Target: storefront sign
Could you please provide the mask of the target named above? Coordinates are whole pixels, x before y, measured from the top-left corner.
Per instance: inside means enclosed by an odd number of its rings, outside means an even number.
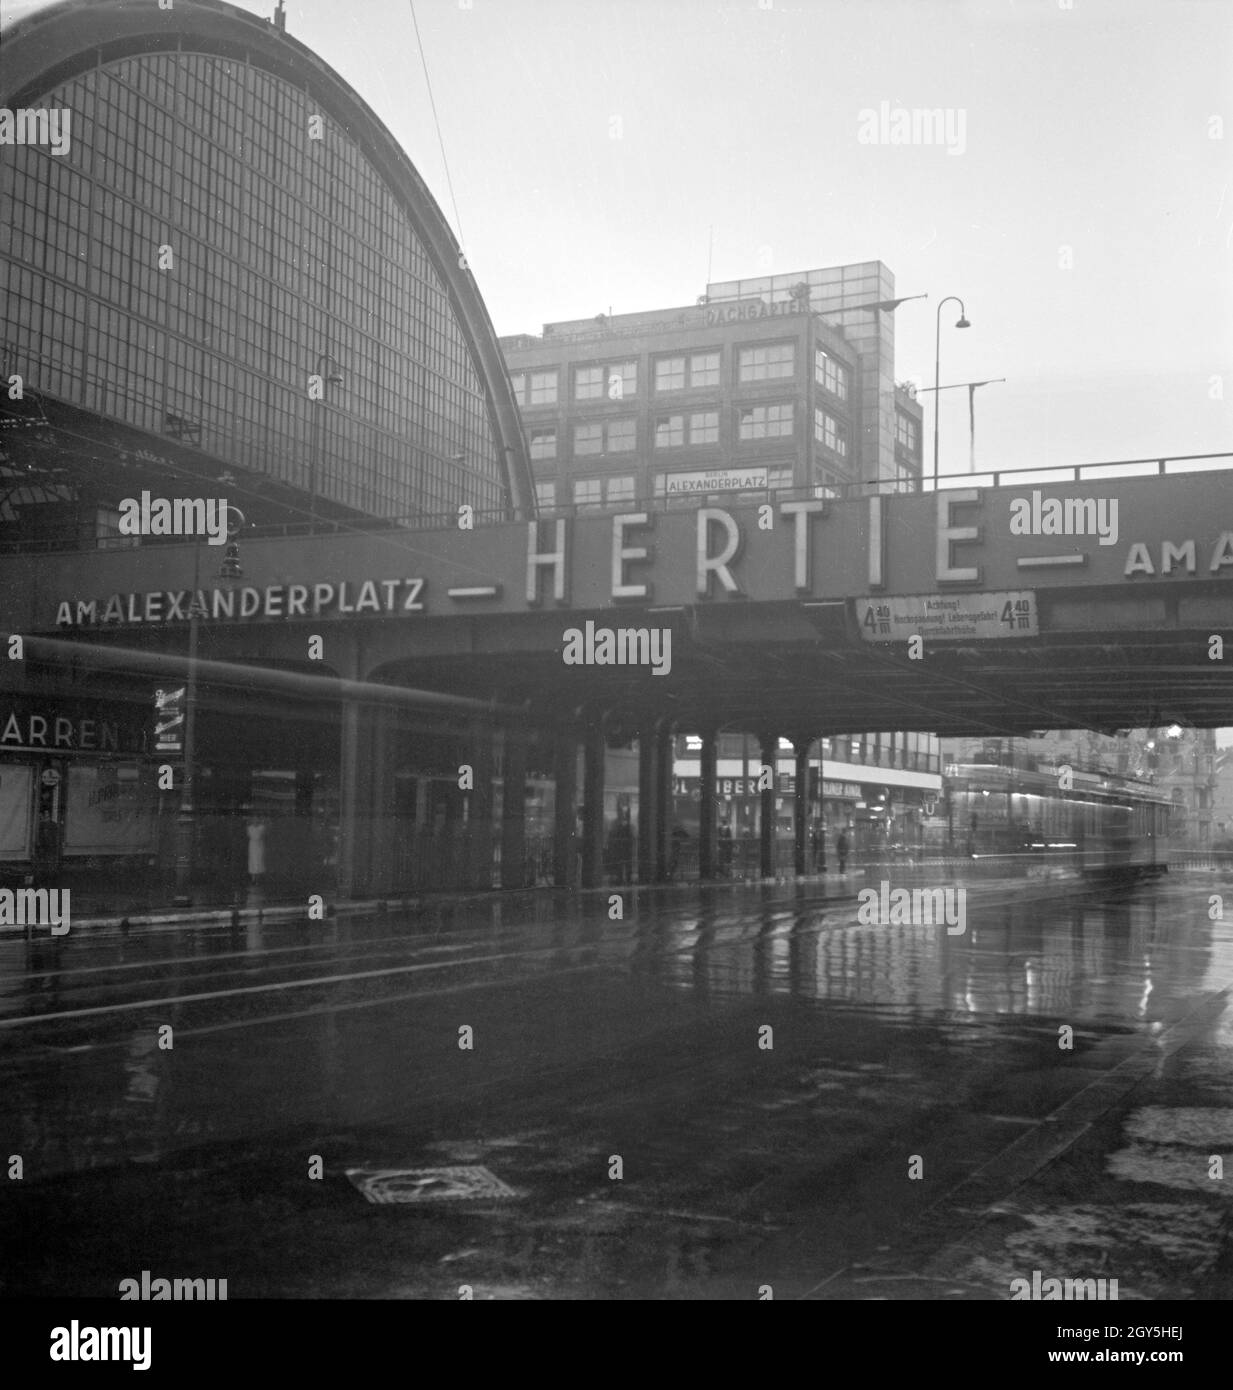
[[[120,721],[96,713],[91,718],[53,712],[37,713],[0,706],[0,751],[120,752],[132,747],[131,729],[123,729]]]
[[[383,614],[423,611],[420,595],[425,582],[420,577],[352,582],[272,585],[260,589],[249,586],[196,590],[196,599],[208,620],[235,620]],[[112,624],[164,624],[189,621],[193,591],[156,591],[113,595],[105,599],[77,600],[62,599],[57,605],[56,626],[79,627]]]
[[[715,326],[719,324],[809,313],[810,306],[808,300],[793,300],[771,303],[761,300],[752,300],[719,305],[708,306],[706,313],[706,326]]]
[[[862,795],[860,784],[829,781],[823,781],[823,795],[828,797],[843,798],[856,798]]]
[[[741,491],[764,490],[768,485],[768,470],[764,467],[742,469],[717,468],[713,470],[669,473],[664,476],[665,492],[669,496],[693,493],[711,493],[727,491]]]
[[[183,753],[183,739],[185,686],[172,689],[159,689],[155,690],[154,747],[156,754],[167,753]]]
[[[927,641],[950,640],[982,640],[1018,637],[1035,637],[1039,633],[1036,595],[1031,590],[979,594],[933,595],[866,600],[858,602],[857,611],[862,638],[872,642],[906,642],[915,636]]]

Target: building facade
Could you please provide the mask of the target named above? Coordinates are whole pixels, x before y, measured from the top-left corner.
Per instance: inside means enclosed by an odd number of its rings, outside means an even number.
[[[541,336],[515,335],[500,339],[523,418],[539,506],[594,509],[640,502],[658,506],[695,505],[709,498],[791,489],[810,496],[856,484],[916,489],[921,473],[922,410],[910,392],[893,381],[893,313],[881,305],[893,296],[893,276],[880,261],[756,280],[712,284],[694,306],[545,324]]]
[[[893,275],[879,261],[712,285],[694,306],[546,324],[541,336],[517,335],[501,339],[522,414],[540,509],[670,508],[776,492],[822,495],[853,486],[917,489],[921,474],[922,411],[913,394],[893,382],[893,311],[874,307],[894,298]],[[819,739],[810,750],[810,862],[835,866],[834,841],[845,830],[856,858],[875,855],[894,845],[919,846],[941,787],[938,740],[933,735],[867,733]],[[760,861],[762,799],[757,787],[761,748],[751,733],[720,734],[714,788],[717,821],[730,839],[733,871],[755,871]],[[689,836],[696,835],[701,787],[698,738],[681,735],[674,744],[674,823]],[[776,842],[780,864],[791,864],[796,764],[791,748],[776,759]],[[631,787],[611,795],[606,814],[612,826],[635,796]]]
[[[8,138],[0,152],[0,376],[0,553],[151,545],[186,536],[132,533],[121,525],[126,503],[147,493],[170,503],[227,499],[249,526],[367,529],[378,523],[422,524],[467,504],[490,513],[523,514],[534,504],[518,412],[488,315],[449,226],[410,161],[360,96],[282,27],[215,0],[178,0],[174,7],[74,0],[53,5],[7,28],[0,54],[0,102]],[[89,652],[54,670],[10,659],[0,677],[0,873],[169,869],[190,775],[195,793],[192,867],[212,883],[243,884],[268,862],[289,883],[334,873],[346,776],[337,701],[283,708],[242,683],[192,685],[196,659],[212,655],[211,625],[187,636],[188,681],[128,680],[95,668]],[[199,588],[208,586],[221,553],[198,535]],[[187,704],[193,704],[195,746],[184,743]]]

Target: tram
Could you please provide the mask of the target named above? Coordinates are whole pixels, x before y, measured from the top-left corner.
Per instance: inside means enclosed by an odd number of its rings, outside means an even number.
[[[1029,874],[1069,868],[1092,878],[1134,879],[1166,872],[1171,801],[1149,782],[1076,770],[1064,778],[1055,771],[1034,771],[995,765],[950,765],[945,778],[948,837],[954,850],[978,860],[990,858],[1026,865]]]

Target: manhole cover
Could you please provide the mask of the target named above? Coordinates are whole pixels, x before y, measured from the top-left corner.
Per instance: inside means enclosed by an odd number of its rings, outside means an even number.
[[[516,1197],[516,1192],[481,1165],[455,1165],[397,1170],[348,1169],[345,1174],[369,1202],[379,1204],[396,1204],[419,1203],[461,1199],[502,1199]]]

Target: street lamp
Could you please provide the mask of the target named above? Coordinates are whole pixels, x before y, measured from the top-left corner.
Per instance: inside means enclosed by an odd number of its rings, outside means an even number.
[[[325,385],[342,385],[344,379],[338,365],[329,353],[322,353],[317,360],[314,373],[322,382],[322,395],[312,399],[313,410],[310,431],[310,533],[315,532],[318,484],[319,457],[321,450],[320,408],[325,406]]]
[[[933,487],[936,492],[938,488],[939,464],[938,442],[939,436],[940,343],[940,326],[941,310],[945,303],[953,300],[960,305],[960,317],[954,327],[964,330],[970,326],[962,299],[957,296],[947,296],[938,305],[936,317],[935,348],[935,406],[933,462]]]
[[[176,840],[175,887],[177,901],[187,898],[194,872],[196,855],[195,748],[199,622],[206,610],[199,598],[200,568],[200,540],[194,545],[194,575],[192,597],[189,608],[189,628],[184,711],[183,774]],[[237,543],[229,542],[217,577],[227,581],[243,578]]]

